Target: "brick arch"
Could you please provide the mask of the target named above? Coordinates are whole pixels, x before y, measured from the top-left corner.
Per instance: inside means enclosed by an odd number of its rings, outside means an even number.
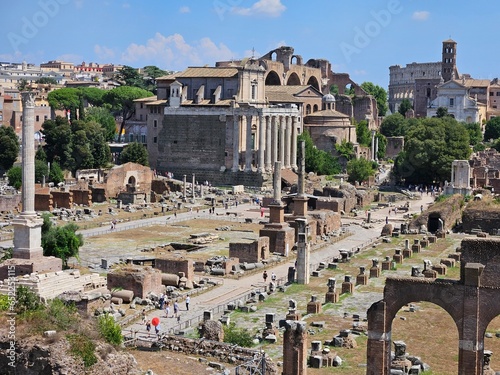
[[[272,70],[268,72],[265,79],[265,85],[282,85],[281,79],[279,75],[276,71]]]
[[[307,84],[312,86],[318,90],[319,92],[320,90],[320,86],[318,81],[316,77],[314,76],[310,76],[307,82]]]
[[[301,82],[299,76],[296,74],[298,73],[292,72],[287,79],[287,81],[286,85],[301,85]]]

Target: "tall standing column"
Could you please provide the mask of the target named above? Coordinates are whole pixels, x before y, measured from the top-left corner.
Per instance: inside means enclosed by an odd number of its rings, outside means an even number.
[[[246,115],[246,140],[245,161],[245,172],[253,171],[252,170],[252,157],[253,153],[252,144],[252,115]]]
[[[286,116],[285,119],[285,156],[284,160],[285,164],[285,168],[289,169],[291,166],[291,161],[290,163],[291,155],[291,140],[292,136],[291,127],[291,120],[290,116]]]
[[[195,181],[196,183],[195,179],[195,175],[193,172],[192,177],[192,198],[195,199],[195,185],[196,187]]]
[[[265,144],[266,128],[266,124],[263,115],[259,116],[259,142],[258,173],[262,173],[265,168],[265,162],[264,158]]]
[[[374,158],[377,162],[378,160],[378,158],[377,154],[378,156],[379,140],[377,136],[375,139],[375,153]]]
[[[235,172],[239,171],[239,138],[240,140],[239,131],[239,115],[234,114],[233,117],[233,162],[232,171]]]
[[[34,110],[36,93],[31,91],[21,93],[22,97],[23,107],[22,146],[22,206],[23,210],[21,214],[31,216],[36,215],[34,202],[35,196],[35,188],[34,184],[35,178],[35,167],[34,130],[35,114]]]
[[[271,120],[271,116],[266,116],[266,137],[265,164],[265,168],[268,172],[272,170],[271,149],[272,151],[272,137]]]
[[[292,126],[291,124],[292,130],[291,159],[291,166],[293,170],[297,170],[297,126],[296,122],[297,118],[296,116],[292,116]]]
[[[281,168],[285,168],[284,158],[285,154],[285,142],[286,144],[285,137],[285,125],[283,119],[283,117],[280,117],[279,136],[279,160],[281,163]]]
[[[371,160],[374,161],[375,159],[375,132],[376,131],[372,130],[371,149]]]
[[[183,175],[183,199],[186,200],[187,198],[187,184],[186,175]]]
[[[41,246],[41,229],[43,222],[42,218],[37,217],[35,209],[35,158],[34,127],[35,117],[34,113],[36,92],[29,91],[21,93],[22,97],[23,110],[22,133],[22,213],[12,221],[14,228],[14,242],[13,258],[22,259],[26,259],[33,261],[32,265],[39,265],[38,260],[43,259],[43,250]],[[54,269],[61,269],[61,263],[60,259]],[[31,272],[37,267],[33,266]]]
[[[278,160],[278,137],[279,117],[277,116],[273,116],[273,121],[272,125],[273,129],[273,137],[272,158],[272,166],[276,165],[275,164]]]

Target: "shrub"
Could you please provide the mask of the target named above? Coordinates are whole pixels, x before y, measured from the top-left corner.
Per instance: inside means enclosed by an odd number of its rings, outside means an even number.
[[[66,304],[61,300],[56,298],[50,301],[47,306],[43,309],[38,310],[32,315],[32,319],[34,330],[41,332],[48,330],[66,330],[78,325],[78,316],[76,307],[72,304]]]
[[[103,338],[109,343],[115,345],[119,345],[122,343],[123,339],[121,331],[119,324],[115,322],[114,318],[111,315],[107,314],[99,317],[98,322],[99,331]]]
[[[0,294],[0,311],[6,311],[9,309],[10,305],[10,303],[8,295]]]
[[[81,334],[72,334],[66,336],[70,344],[70,350],[73,355],[82,359],[85,367],[89,367],[97,362],[97,358],[95,354],[95,344],[87,337]]]
[[[16,300],[15,311],[20,314],[23,314],[29,312],[33,312],[39,310],[42,306],[39,298],[30,288],[23,286],[18,286],[16,293]]]
[[[229,326],[224,326],[224,342],[233,344],[238,345],[244,347],[249,347],[253,346],[253,338],[248,329],[242,328],[237,328],[233,321]]]

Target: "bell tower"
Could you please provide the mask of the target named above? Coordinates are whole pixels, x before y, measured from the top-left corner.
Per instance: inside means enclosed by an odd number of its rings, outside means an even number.
[[[453,39],[449,39],[442,42],[442,70],[441,74],[444,82],[454,79],[459,79],[456,75],[457,71],[456,66],[456,47],[457,43]]]

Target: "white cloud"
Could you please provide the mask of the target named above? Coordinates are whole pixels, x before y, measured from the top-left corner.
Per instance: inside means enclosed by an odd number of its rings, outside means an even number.
[[[111,49],[104,46],[101,46],[97,44],[94,47],[94,52],[99,60],[102,61],[110,61],[114,59],[115,57],[115,52]]]
[[[191,11],[189,7],[187,6],[183,6],[179,9],[179,13],[190,13]]]
[[[243,8],[233,7],[232,12],[239,15],[248,16],[259,15],[263,15],[271,17],[278,17],[287,9],[282,3],[281,5],[281,0],[259,0],[249,8]]]
[[[412,19],[419,21],[423,21],[427,20],[430,15],[431,14],[427,11],[415,11],[412,15]]]
[[[126,63],[153,64],[165,69],[174,70],[181,70],[186,68],[186,66],[211,64],[220,60],[230,60],[235,55],[222,43],[216,44],[211,39],[206,37],[196,41],[192,44],[187,43],[181,34],[174,34],[165,36],[157,32],[153,38],[147,40],[146,44],[130,44],[122,54],[121,59]]]

